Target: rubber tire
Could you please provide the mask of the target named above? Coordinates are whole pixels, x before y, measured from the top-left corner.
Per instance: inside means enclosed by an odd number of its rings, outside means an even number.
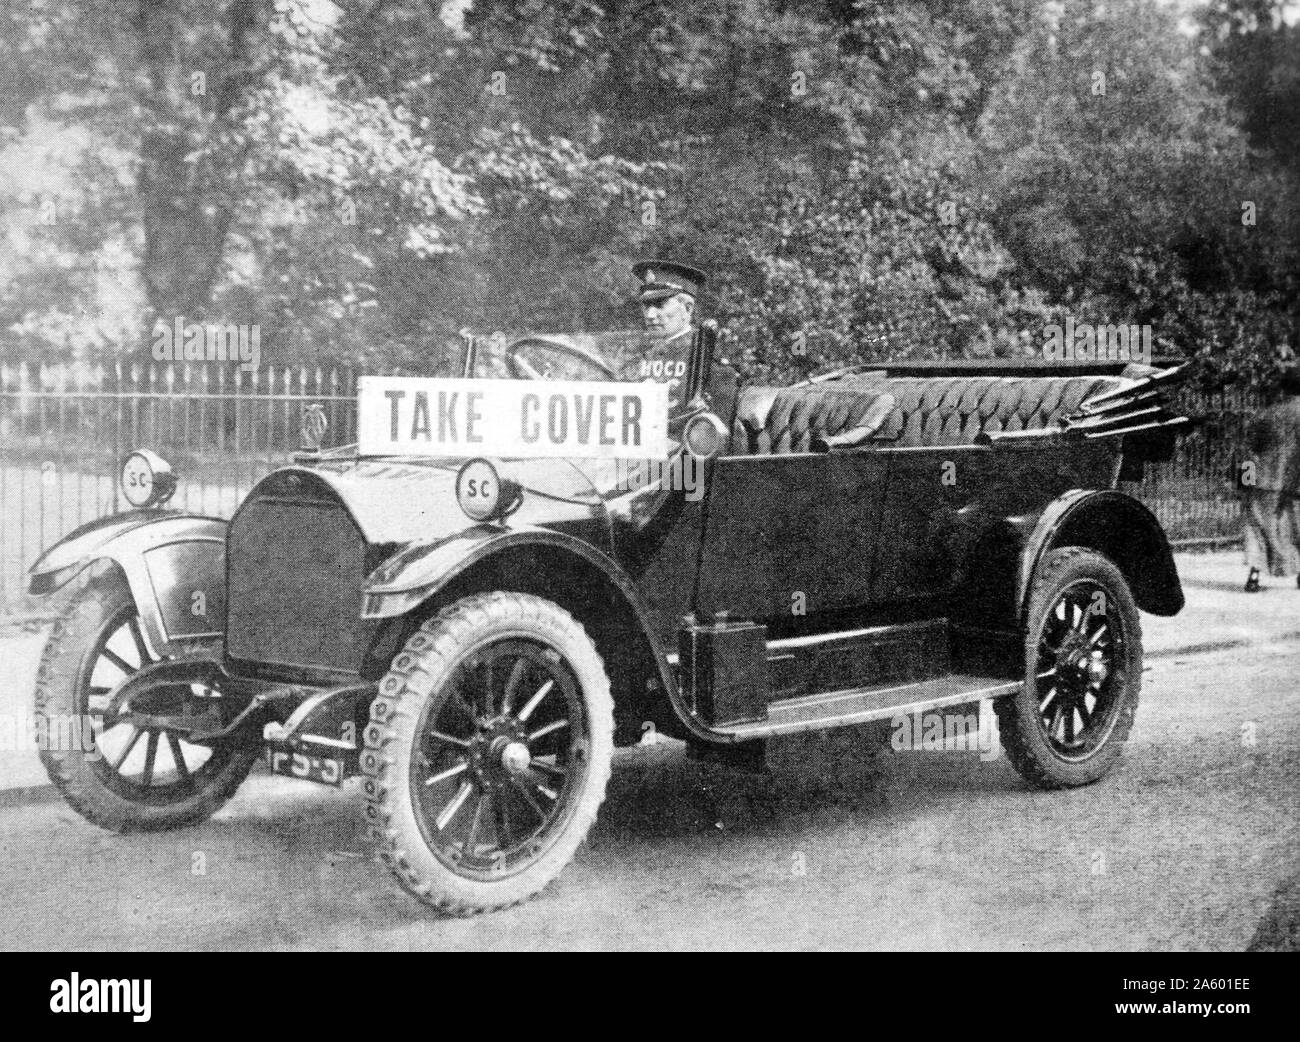
[[[1066,547],[1049,552],[1039,564],[1031,589],[1025,644],[1025,681],[1018,693],[993,702],[998,716],[1002,744],[1014,769],[1028,782],[1045,790],[1089,785],[1106,775],[1120,756],[1136,716],[1140,696],[1142,665],[1140,615],[1126,581],[1116,565],[1102,554],[1084,547]],[[1041,629],[1062,590],[1082,578],[1101,584],[1127,635],[1125,657],[1115,675],[1122,678],[1121,702],[1114,726],[1102,744],[1085,760],[1065,760],[1052,749],[1039,721],[1036,676],[1036,657]]]
[[[197,824],[209,818],[232,796],[257,760],[261,744],[246,740],[214,749],[213,757],[228,757],[209,783],[187,798],[170,805],[146,805],[126,799],[106,786],[96,772],[96,764],[104,761],[79,751],[41,749],[39,754],[48,776],[65,801],[90,822],[102,828],[119,833],[168,830]],[[39,665],[35,696],[35,712],[51,717],[78,714],[76,688],[82,674],[83,662],[103,624],[127,607],[136,607],[126,581],[119,573],[110,573],[88,581],[71,599],[46,644]]]
[[[463,916],[504,908],[524,901],[544,889],[571,860],[592,826],[605,794],[613,756],[613,702],[603,661],[582,626],[558,605],[539,597],[509,592],[496,592],[465,597],[424,623],[393,662],[373,702],[361,760],[366,818],[381,857],[409,893],[445,914]],[[489,882],[465,878],[448,869],[427,847],[408,794],[416,727],[425,703],[473,648],[505,635],[530,637],[548,644],[563,656],[580,686],[590,726],[588,780],[564,832],[537,862],[516,875]]]

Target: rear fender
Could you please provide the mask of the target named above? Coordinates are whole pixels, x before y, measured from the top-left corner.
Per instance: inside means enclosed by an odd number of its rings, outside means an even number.
[[[1139,501],[1117,490],[1072,490],[1051,503],[1040,516],[1021,554],[1017,591],[1022,623],[1027,616],[1029,586],[1042,558],[1054,548],[1080,545],[1097,551],[1112,559],[1126,579],[1138,608],[1158,616],[1175,616],[1184,606],[1184,597],[1170,545],[1156,517]]]
[[[29,594],[36,600],[54,595],[95,562],[112,561],[124,574],[138,610],[148,642],[156,654],[177,654],[185,641],[224,636],[225,621],[225,547],[227,523],[222,519],[158,510],[113,515],[82,526],[43,552],[30,569]]]

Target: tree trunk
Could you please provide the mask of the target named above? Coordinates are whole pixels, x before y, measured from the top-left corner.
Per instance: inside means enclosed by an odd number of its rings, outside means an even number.
[[[152,313],[166,322],[180,315],[187,320],[203,319],[222,271],[225,249],[233,215],[221,186],[220,156],[187,161],[186,157],[222,132],[242,94],[257,78],[254,58],[269,18],[269,0],[231,0],[219,15],[228,44],[217,68],[200,68],[181,52],[186,31],[181,13],[169,8],[168,0],[139,0],[133,24],[145,79],[137,100],[146,113],[150,129],[142,135],[137,178],[144,238],[142,276]],[[195,94],[192,74],[202,72],[206,78],[202,93]]]

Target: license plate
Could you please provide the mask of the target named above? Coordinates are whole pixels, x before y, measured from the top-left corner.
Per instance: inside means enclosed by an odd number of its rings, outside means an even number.
[[[288,749],[271,746],[267,751],[269,765],[272,773],[333,786],[341,787],[344,773],[344,761],[340,758],[316,756]]]

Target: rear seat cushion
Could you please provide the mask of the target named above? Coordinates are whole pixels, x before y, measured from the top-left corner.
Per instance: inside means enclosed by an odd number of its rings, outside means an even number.
[[[1123,385],[1129,381],[1104,376],[1031,378],[1011,377],[908,377],[884,378],[872,373],[869,377],[851,377],[824,384],[791,388],[747,387],[741,393],[733,429],[732,452],[736,454],[780,454],[809,451],[814,439],[835,435],[856,427],[880,394],[891,394],[895,399],[894,408],[877,433],[903,447],[972,444],[980,433],[1040,429],[1077,409],[1088,398]]]
[[[754,387],[742,391],[733,432],[732,451],[737,454],[763,455],[809,452],[814,439],[840,434],[858,427],[876,400],[889,392],[884,386],[868,388],[836,385],[780,389]]]

